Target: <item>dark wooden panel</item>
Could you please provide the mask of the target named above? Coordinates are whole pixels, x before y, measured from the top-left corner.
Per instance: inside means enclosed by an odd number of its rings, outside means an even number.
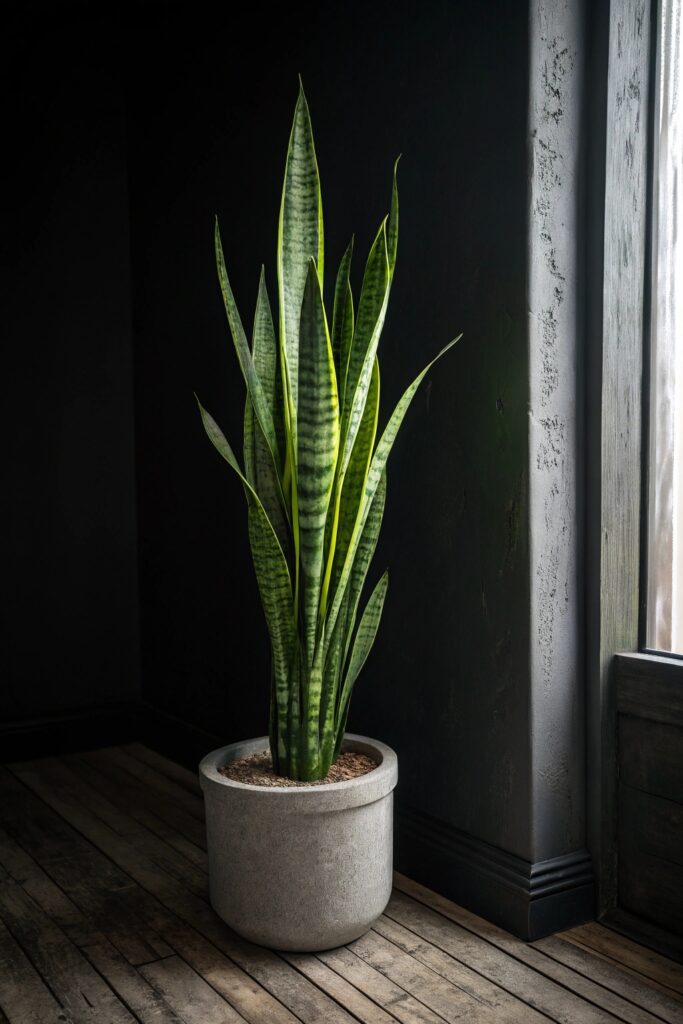
[[[668,658],[646,654],[619,654],[615,659],[615,670],[618,711],[621,713],[683,727],[683,660]]]
[[[619,825],[620,863],[627,863],[641,853],[680,865],[683,877],[683,806],[679,803],[620,784],[619,791]],[[683,907],[683,884],[679,901]]]
[[[678,935],[683,935],[683,870],[680,865],[633,848],[626,856],[620,856],[619,869],[619,904],[633,913],[650,920]]]
[[[655,721],[636,718],[630,715],[619,715],[619,757],[620,781],[625,785],[674,801],[683,802],[683,727]]]

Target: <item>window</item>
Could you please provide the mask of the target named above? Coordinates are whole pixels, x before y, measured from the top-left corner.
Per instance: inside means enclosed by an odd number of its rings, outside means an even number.
[[[659,17],[658,64],[655,98],[652,215],[652,264],[650,380],[647,608],[646,644],[649,649],[683,655],[683,103],[681,95],[682,50],[681,27],[683,0],[662,0]]]

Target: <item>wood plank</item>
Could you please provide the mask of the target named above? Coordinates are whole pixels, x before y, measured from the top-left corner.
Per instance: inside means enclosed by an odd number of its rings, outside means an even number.
[[[0,866],[6,873],[6,877],[13,879],[34,901],[78,948],[107,941],[105,937],[56,884],[45,873],[29,854],[18,845],[4,830],[0,827]]]
[[[395,984],[356,955],[349,948],[341,948],[316,954],[320,961],[395,1017],[402,1024],[443,1024],[443,1018],[428,1008],[399,985]]]
[[[104,1020],[113,1024],[134,1024],[134,1018],[80,951],[16,883],[2,881],[0,885],[0,916],[15,940],[23,949],[61,1005],[68,1011],[75,1024],[100,1024]]]
[[[683,801],[683,728],[676,726],[652,721],[621,714],[618,719],[620,780],[623,784],[639,790],[679,802]]]
[[[184,809],[176,805],[170,800],[161,800],[154,792],[149,790],[128,773],[123,771],[100,752],[96,751],[79,754],[81,760],[102,775],[109,778],[113,784],[123,789],[130,801],[128,813],[133,817],[132,808],[143,809],[171,828],[179,832],[201,849],[206,850],[206,836],[204,824],[196,816],[188,814]],[[148,827],[159,834],[147,820]]]
[[[183,961],[177,955],[142,967],[139,971],[169,1005],[179,1013],[186,1024],[244,1024],[244,1018],[239,1014],[205,981]]]
[[[136,906],[146,927],[157,930],[188,963],[208,980],[222,995],[229,995],[244,1017],[255,1024],[267,1020],[271,1024],[295,1024],[297,1019],[269,993],[211,944],[169,912],[143,889],[133,885],[132,890]],[[61,819],[51,826],[53,831],[60,826],[64,834],[58,859],[46,859],[47,870],[54,874],[59,885],[88,911],[98,907],[102,894],[101,870],[106,872],[106,879],[118,884],[118,891],[130,886],[130,879],[111,865],[104,855],[93,849]],[[32,794],[25,792],[33,804],[26,807],[27,815],[23,822],[22,840],[32,853],[31,827],[26,823],[34,818],[39,831],[50,827],[50,819],[55,814]],[[84,877],[81,872],[83,847],[90,851],[90,869]],[[85,941],[92,942],[98,940],[91,930]],[[26,874],[26,863],[18,865]],[[36,851],[39,857],[43,849],[38,845]],[[115,912],[115,904],[104,904],[109,907]],[[107,921],[103,921],[103,931],[107,930]],[[37,864],[34,873],[42,869]],[[104,888],[105,898],[110,889]]]
[[[595,922],[576,927],[560,934],[560,937],[569,941],[576,939],[585,946],[605,954],[617,962],[626,965],[645,977],[651,978],[668,988],[683,995],[683,967],[668,958],[643,947],[629,939]]]
[[[552,936],[537,941],[532,945],[547,955],[581,973],[654,1015],[670,1024],[683,1024],[683,1008],[678,1001],[659,988],[655,988],[650,980],[611,960],[603,955],[557,936]]]
[[[181,957],[252,1024],[298,1024],[299,1019],[260,984],[201,935],[171,915],[167,915],[169,920],[165,933],[168,939]],[[268,954],[263,951],[267,969]]]
[[[610,965],[628,974],[634,979],[659,992],[678,1003],[683,1003],[683,994],[659,982],[636,971],[632,968],[595,949],[585,945],[576,937],[568,938],[570,932],[560,933],[554,937],[566,942],[581,949],[593,957],[600,958]]]
[[[315,985],[351,1013],[362,1024],[394,1024],[398,1018],[391,1016],[380,1006],[374,1002],[316,957],[306,953],[280,953],[282,957]]]
[[[204,820],[204,805],[203,796],[190,791],[155,768],[136,758],[123,747],[110,747],[97,751],[98,757],[117,767],[123,776],[130,775],[138,785],[143,785],[149,792],[157,794],[157,798],[180,808],[203,824]]]
[[[105,942],[99,945],[85,947],[82,952],[107,982],[113,990],[131,1010],[142,1024],[184,1024],[184,1018],[180,1017],[157,990],[109,944]]]
[[[74,1019],[68,1011],[61,1007],[25,954],[0,919],[0,1007],[10,1024],[74,1024]]]
[[[153,864],[131,845],[97,818],[81,803],[63,793],[55,783],[46,767],[46,760],[11,767],[26,785],[95,847],[139,886],[136,895],[139,904],[142,890],[195,929],[307,1024],[350,1024],[352,1018],[318,989],[275,954],[245,942],[233,935],[201,898],[190,892]],[[171,937],[170,929],[164,929],[164,935]]]
[[[207,874],[189,860],[163,838],[159,837],[129,815],[118,805],[119,799],[116,795],[120,788],[111,783],[112,791],[103,796],[105,786],[101,777],[93,778],[93,772],[76,759],[55,759],[52,763],[54,776],[65,788],[67,792],[76,785],[79,792],[87,797],[87,806],[117,833],[126,837],[137,848],[171,875],[200,895],[205,895],[207,890]]]
[[[450,1024],[456,1024],[462,1020],[494,1024],[496,1017],[491,1007],[471,993],[448,981],[372,930],[349,945],[349,949],[392,982],[399,985]]]
[[[447,953],[469,966],[540,1012],[563,1024],[605,1023],[614,1020],[614,1016],[607,1008],[617,999],[613,994],[560,964],[555,964],[521,940],[401,875],[396,875],[396,885],[399,890],[392,898],[384,914],[414,931]]]
[[[118,871],[89,844],[74,842],[75,833],[66,823],[53,813],[6,770],[0,767],[0,820],[4,821],[7,830],[43,868],[47,874],[61,887],[60,875],[66,872],[74,881],[69,896],[90,921],[96,925],[130,962],[135,965],[153,960],[172,952],[161,936],[142,920],[136,892],[129,879]]]
[[[511,995],[504,989],[407,928],[384,915],[372,927],[382,936],[437,973],[495,1010],[495,1020],[501,1024],[544,1024],[547,1020],[546,1015],[540,1013],[523,1000]],[[656,1024],[653,1019],[646,1024]]]
[[[49,878],[32,858],[0,828],[0,864],[45,913],[81,951],[114,991],[143,1024],[183,1024],[176,1015],[99,930],[94,927],[62,890]]]
[[[91,780],[94,787],[125,814],[178,851],[189,861],[206,873],[208,869],[208,858],[205,848],[190,840],[173,825],[162,819],[150,809],[151,800],[142,788],[131,781],[126,782],[125,778],[103,774],[94,764],[88,761],[86,753],[66,756],[62,761],[82,778]],[[196,839],[205,844],[205,836],[192,820],[190,827]],[[158,809],[158,801],[154,801],[153,806]],[[184,825],[184,815],[179,818]]]
[[[197,772],[192,772],[169,758],[138,742],[134,742],[122,746],[123,749],[134,757],[165,775],[197,796],[202,797],[202,791]]]

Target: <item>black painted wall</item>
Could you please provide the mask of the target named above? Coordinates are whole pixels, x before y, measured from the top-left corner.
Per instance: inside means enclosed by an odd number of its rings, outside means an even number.
[[[3,11],[3,166],[1,251],[3,290],[3,507],[0,723],[128,699],[139,693],[138,623],[128,216],[120,33],[115,19],[91,5],[60,4],[50,10],[16,4]]]
[[[255,10],[237,33],[213,10],[165,4],[130,15],[127,90],[134,301],[138,511],[144,695],[148,700],[231,741],[266,731],[268,647],[248,551],[244,504],[239,486],[203,436],[192,393],[194,389],[238,446],[244,393],[221,307],[212,254],[212,219],[219,213],[232,283],[245,320],[250,324],[261,262],[265,262],[271,295],[275,292],[274,262],[280,187],[298,73],[302,74],[312,112],[325,205],[328,266],[334,268],[353,230],[362,255],[388,207],[392,159],[402,151],[400,178],[402,213],[398,269],[380,354],[385,412],[428,358],[460,329],[466,337],[437,369],[414,403],[390,462],[387,512],[373,579],[389,564],[391,588],[377,645],[358,684],[349,727],[388,741],[400,753],[400,801],[530,860],[528,701],[529,595],[527,538],[526,151],[528,13],[525,4],[489,3],[353,3],[301,8],[290,25],[278,25]],[[359,287],[363,260],[356,261],[355,284]]]

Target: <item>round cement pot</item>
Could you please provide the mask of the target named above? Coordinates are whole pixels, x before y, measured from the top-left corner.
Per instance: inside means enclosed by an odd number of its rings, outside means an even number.
[[[342,749],[366,753],[379,762],[376,769],[358,778],[331,784],[296,787],[262,787],[229,780],[217,770],[230,761],[268,748],[267,737],[236,743],[213,751],[202,760],[198,770],[205,800],[211,905],[221,918],[242,936],[263,946],[290,951],[318,951],[346,944],[364,934],[386,907],[392,888],[393,836],[393,793],[398,775],[396,754],[381,742],[347,733]]]

